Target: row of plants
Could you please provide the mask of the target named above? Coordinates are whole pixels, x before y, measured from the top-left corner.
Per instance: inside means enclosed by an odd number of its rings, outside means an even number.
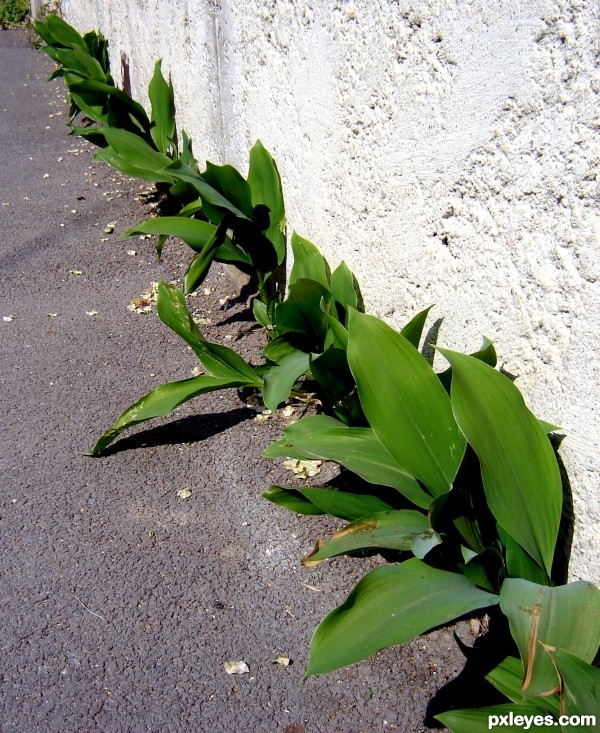
[[[535,417],[510,377],[496,369],[496,351],[488,339],[471,355],[436,346],[449,366],[437,373],[424,355],[423,333],[429,309],[419,312],[399,332],[365,311],[356,278],[343,262],[333,272],[316,246],[294,233],[290,242],[294,260],[286,290],[272,278],[286,259],[286,221],[280,178],[273,158],[259,141],[252,149],[246,178],[231,166],[208,165],[201,173],[187,134],[178,148],[172,86],[165,81],[158,61],[149,90],[151,116],[112,83],[105,40],[98,33],[81,36],[59,18],[36,26],[68,87],[73,112],[80,110],[96,124],[72,130],[99,146],[98,157],[127,174],[158,183],[178,205],[177,215],[150,218],[125,234],[157,234],[159,255],[168,235],[182,239],[196,252],[185,275],[183,290],[161,281],[156,306],[159,318],[192,348],[206,373],[159,386],[129,407],[99,439],[91,453],[99,456],[126,428],[169,413],[187,400],[220,389],[251,388],[260,392],[267,408],[274,410],[300,390],[318,396],[320,411],[292,423],[264,453],[265,457],[331,461],[339,465],[345,481],[318,486],[270,486],[263,495],[271,502],[299,514],[330,514],[346,523],[335,535],[322,539],[302,561],[307,567],[337,556],[377,551],[391,561],[368,572],[345,600],[319,624],[312,641],[307,676],[323,674],[364,660],[376,651],[402,643],[475,612],[491,617],[489,637],[496,637],[502,654],[484,659],[481,672],[500,704],[458,710],[453,700],[436,718],[455,733],[487,730],[489,716],[523,716],[530,730],[541,730],[551,721],[559,731],[576,730],[563,716],[600,715],[600,671],[592,665],[600,640],[600,590],[586,581],[565,584],[561,527],[567,497],[550,434],[559,429]],[[251,310],[269,338],[260,364],[250,364],[232,349],[206,339],[191,316],[184,296],[199,286],[214,260],[234,265],[252,277],[258,291]],[[502,725],[508,730],[521,730],[522,724]]]

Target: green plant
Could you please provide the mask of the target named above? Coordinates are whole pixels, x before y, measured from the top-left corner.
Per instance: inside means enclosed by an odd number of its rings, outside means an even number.
[[[438,348],[451,367],[438,375],[418,351],[423,315],[402,335],[374,317],[350,311],[346,356],[369,427],[350,427],[331,417],[315,416],[294,423],[264,455],[335,461],[365,480],[356,490],[330,487],[270,487],[264,497],[297,513],[328,513],[351,522],[314,549],[303,562],[311,565],[337,555],[368,549],[392,550],[400,553],[398,563],[377,568],[365,575],[344,604],[330,613],[314,633],[307,675],[323,674],[361,660],[384,647],[402,643],[466,613],[484,609],[507,618],[522,661],[520,684],[505,685],[505,666],[521,664],[518,659],[502,663],[487,679],[525,714],[530,708],[550,714],[570,709],[568,701],[587,693],[597,712],[596,673],[590,665],[600,642],[600,592],[592,584],[580,582],[554,588],[552,570],[562,506],[562,486],[555,455],[546,433],[556,428],[541,422],[530,412],[513,382],[494,369],[495,353],[489,341],[473,356]],[[442,714],[439,719],[457,733],[487,721],[488,711]]]
[[[277,303],[274,297],[264,311],[271,310],[272,318],[269,322],[273,339],[263,351],[264,363],[254,367],[248,364],[230,348],[207,342],[199,330],[187,308],[184,295],[177,287],[161,282],[158,289],[157,312],[162,321],[178,334],[195,352],[208,374],[163,385],[153,390],[129,407],[100,438],[92,450],[92,455],[99,455],[126,429],[147,420],[165,415],[186,401],[210,391],[235,387],[253,387],[261,391],[267,408],[274,410],[289,397],[299,379],[305,376],[312,377],[316,390],[320,392],[325,409],[349,419],[358,419],[354,397],[344,391],[354,389],[354,385],[347,385],[348,371],[344,349],[338,345],[343,342],[346,331],[343,323],[347,317],[348,297],[356,306],[358,298],[350,271],[343,264],[330,277],[324,259],[308,241],[293,234],[292,241],[296,258],[292,272],[290,291],[286,300]],[[296,277],[301,274],[313,274],[319,281]],[[333,390],[332,383],[337,391],[335,402],[329,396]],[[319,273],[312,269],[317,262],[322,269]],[[351,290],[340,286],[343,278]]]
[[[175,216],[164,216],[153,218],[127,231],[124,236],[140,234],[154,234],[159,236],[157,251],[160,257],[165,239],[169,236],[176,236],[188,244],[196,253],[184,276],[184,293],[189,294],[203,282],[213,261],[231,264],[255,279],[260,296],[266,303],[272,291],[270,279],[285,257],[285,214],[279,174],[274,159],[258,140],[250,152],[249,169],[246,179],[231,165],[219,166],[207,162],[206,170],[201,174],[195,162],[182,159],[172,164],[153,155],[151,161],[148,155],[147,170],[154,161],[158,178],[171,180],[174,186],[186,185],[194,189],[196,197]],[[123,157],[132,160],[132,151],[123,151]],[[164,167],[158,169],[161,161]]]
[[[29,12],[29,4],[28,0],[0,0],[0,27],[8,27],[22,25],[25,21]]]
[[[305,566],[364,550],[392,553],[396,561],[368,572],[342,605],[327,615],[314,634],[307,676],[326,673],[361,660],[380,649],[399,644],[471,612],[487,610],[495,623],[503,619],[511,634],[502,639],[507,656],[487,673],[486,680],[510,702],[486,708],[448,711],[436,716],[455,733],[471,733],[509,712],[530,718],[528,728],[541,731],[539,719],[564,731],[572,731],[561,714],[599,713],[599,671],[591,665],[600,640],[600,591],[588,582],[558,585],[555,556],[563,499],[557,460],[547,434],[557,429],[531,414],[514,384],[496,369],[496,352],[490,340],[471,356],[439,348],[450,367],[437,374],[418,350],[428,310],[420,312],[398,333],[378,319],[364,314],[357,282],[344,263],[333,271],[314,245],[295,234],[290,238],[294,257],[287,297],[272,284],[273,273],[285,259],[285,216],[280,178],[274,161],[259,141],[252,150],[246,179],[233,166],[198,165],[185,131],[179,149],[172,88],[157,63],[149,88],[151,114],[114,85],[109,73],[106,40],[94,32],[82,37],[62,20],[49,18],[38,30],[67,85],[74,110],[82,110],[98,126],[73,130],[101,147],[96,156],[127,174],[154,182],[183,206],[178,216],[147,220],[125,234],[156,234],[159,256],[167,236],[181,237],[196,253],[184,277],[185,294],[199,286],[214,260],[233,264],[256,279],[259,295],[253,302],[253,315],[270,337],[260,365],[249,365],[234,350],[206,341],[189,313],[183,291],[161,282],[157,302],[158,314],[195,352],[207,374],[159,386],[129,407],[99,439],[91,454],[100,455],[124,429],[167,413],[195,396],[230,387],[259,389],[268,408],[273,410],[299,388],[316,395],[323,411],[289,426],[264,456],[336,461],[350,476],[345,486],[271,487],[263,495],[270,501],[300,514],[330,514],[349,523],[303,558]]]

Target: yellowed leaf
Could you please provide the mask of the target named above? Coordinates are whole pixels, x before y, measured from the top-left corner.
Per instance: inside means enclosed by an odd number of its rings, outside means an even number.
[[[248,665],[243,661],[225,661],[224,664],[224,668],[228,675],[236,674],[246,674],[250,672]]]

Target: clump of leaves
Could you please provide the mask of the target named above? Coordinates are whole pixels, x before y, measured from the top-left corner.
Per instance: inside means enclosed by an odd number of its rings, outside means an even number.
[[[154,389],[127,409],[101,437],[92,450],[92,455],[99,455],[126,429],[147,420],[166,415],[188,400],[211,391],[230,388],[252,388],[261,391],[266,408],[273,411],[288,398],[301,377],[311,378],[322,395],[325,409],[350,420],[361,419],[357,412],[356,397],[345,392],[355,388],[349,382],[344,347],[349,300],[356,305],[359,299],[352,275],[344,264],[329,276],[325,260],[311,243],[295,235],[292,239],[296,258],[288,297],[282,303],[273,298],[263,312],[270,311],[269,322],[273,338],[263,352],[264,362],[256,366],[249,365],[233,349],[208,342],[199,329],[188,309],[183,292],[176,287],[163,282],[159,284],[156,304],[158,316],[193,349],[207,373],[193,378],[166,384]],[[319,281],[297,277],[308,272],[318,261],[321,272],[312,271]],[[340,285],[344,280],[348,288]]]
[[[217,166],[207,161],[205,172],[200,173],[196,162],[179,160],[171,164],[154,156],[149,157],[147,165],[153,162],[157,177],[170,180],[174,189],[183,184],[195,190],[195,198],[175,216],[160,216],[142,223],[126,232],[125,236],[149,234],[158,235],[157,253],[160,257],[166,237],[173,236],[180,238],[196,252],[184,276],[184,292],[188,294],[199,287],[206,277],[213,261],[230,264],[254,278],[261,298],[266,302],[270,296],[272,275],[285,259],[285,212],[280,178],[275,161],[259,140],[250,151],[248,176],[245,178],[231,165]],[[131,159],[131,151],[124,146],[122,150],[122,157]]]
[[[351,427],[332,417],[310,416],[286,428],[283,437],[266,450],[265,456],[332,460],[366,480],[359,490],[337,490],[332,487],[270,487],[264,498],[300,514],[330,514],[350,522],[331,537],[319,543],[303,561],[306,566],[320,563],[328,558],[369,548],[399,552],[399,562],[373,569],[356,586],[346,601],[325,618],[314,633],[307,676],[323,674],[359,661],[385,647],[400,644],[473,611],[486,609],[506,616],[520,658],[510,656],[488,675],[489,682],[515,703],[515,715],[534,709],[542,714],[575,709],[572,702],[583,694],[597,706],[597,670],[590,666],[600,642],[600,590],[585,581],[555,588],[551,574],[562,508],[562,485],[555,453],[545,432],[554,429],[531,414],[515,384],[495,369],[496,354],[489,340],[473,356],[438,348],[451,367],[438,375],[418,350],[425,311],[399,334],[377,318],[350,310],[346,356],[368,427]],[[446,713],[438,718],[456,733],[481,730],[494,708],[476,711]]]

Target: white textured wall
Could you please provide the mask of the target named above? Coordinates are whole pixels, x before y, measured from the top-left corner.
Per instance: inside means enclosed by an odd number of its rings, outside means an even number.
[[[600,75],[597,66],[600,0],[368,0],[302,3],[295,0],[129,0],[126,11],[121,0],[62,0],[63,16],[82,31],[99,27],[111,41],[114,70],[119,71],[121,50],[130,58],[134,96],[143,99],[155,58],[162,57],[176,87],[179,120],[194,139],[196,156],[245,167],[249,146],[259,137],[274,154],[283,177],[289,225],[319,245],[334,265],[344,258],[360,277],[368,309],[399,326],[416,311],[435,302],[434,317],[445,317],[439,343],[456,348],[476,348],[483,333],[492,338],[507,369],[519,375],[518,383],[536,414],[564,426],[567,436],[560,449],[573,486],[577,523],[571,575],[600,581],[599,410],[600,235],[598,181]]]

